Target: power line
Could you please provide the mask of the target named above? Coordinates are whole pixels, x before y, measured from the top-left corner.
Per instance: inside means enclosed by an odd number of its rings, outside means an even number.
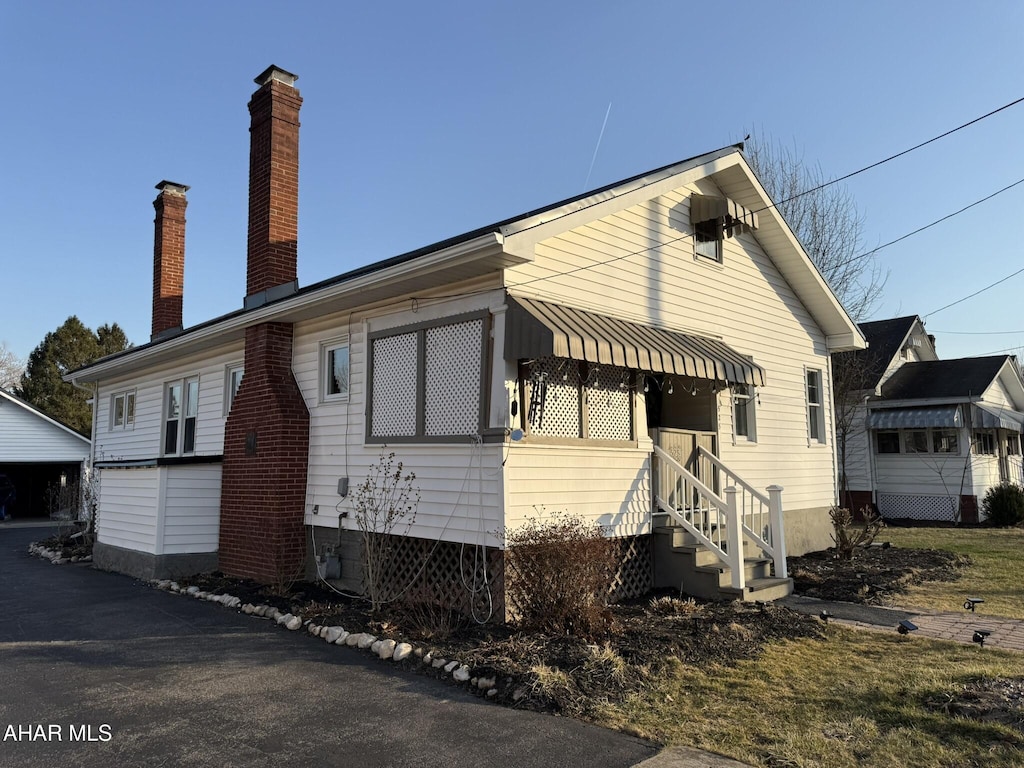
[[[1011,274],[973,293],[938,309],[923,315],[923,319],[963,302],[980,294],[1014,277],[1019,274],[1024,273],[1024,267]]]
[[[757,212],[782,205],[803,196],[848,179],[917,150],[1012,107],[1024,101],[1024,96],[930,139],[838,178],[831,180],[760,209]]]
[[[982,332],[965,332],[934,330],[930,331],[936,334],[941,333],[951,335],[1005,335],[1024,334],[1024,330],[1004,331]]]
[[[1024,183],[1024,178],[1021,179],[994,192],[958,210],[875,248],[869,251],[850,258],[835,265],[838,268],[873,255],[881,250],[897,243],[966,211],[1006,191]]]

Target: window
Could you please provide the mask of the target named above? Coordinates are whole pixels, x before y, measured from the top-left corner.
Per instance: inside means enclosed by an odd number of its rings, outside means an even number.
[[[483,433],[486,416],[484,392],[488,333],[487,312],[479,312],[371,334],[369,338],[369,412],[367,422],[367,442],[459,441]],[[347,350],[344,366],[347,392]]]
[[[959,454],[958,439],[958,432],[954,429],[937,429],[932,431],[932,442],[933,452],[938,453],[944,453]]]
[[[244,366],[239,364],[227,366],[225,377],[225,416],[230,412],[240,387],[244,373]]]
[[[908,430],[903,433],[904,437],[904,453],[928,453],[928,434],[926,430]]]
[[[1020,437],[1016,434],[1009,434],[1007,437],[1007,455],[1018,455],[1021,453],[1020,446]]]
[[[347,338],[326,341],[321,344],[321,401],[326,402],[340,400],[347,400],[349,393],[350,367],[349,362],[350,358]]]
[[[983,432],[975,432],[974,437],[975,449],[975,453],[983,455],[995,455],[996,451],[996,442],[994,433],[987,431]]]
[[[756,399],[751,386],[738,384],[733,386],[733,402],[734,434],[737,439],[742,438],[750,442],[756,441],[755,424],[755,405]]]
[[[900,447],[899,432],[895,430],[888,430],[886,431],[878,431],[876,439],[877,443],[877,453],[882,454],[896,454],[900,453]]]
[[[699,222],[694,224],[694,233],[695,255],[721,263],[722,261],[723,235],[721,223],[716,218],[708,221]]]
[[[114,393],[111,400],[111,430],[118,430],[131,429],[134,425],[136,394],[134,390]]]
[[[809,438],[811,442],[825,443],[825,435],[824,400],[822,386],[822,371],[814,369],[806,369],[806,378],[807,406]]]
[[[165,390],[164,455],[184,455],[194,453],[198,410],[199,381],[197,376],[179,381],[168,383]]]

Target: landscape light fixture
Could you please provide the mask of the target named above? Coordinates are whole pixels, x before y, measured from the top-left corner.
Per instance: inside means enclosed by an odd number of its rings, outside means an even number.
[[[978,644],[983,648],[987,637],[990,636],[991,632],[990,630],[982,629],[976,629],[973,634],[972,641]]]
[[[897,626],[897,630],[899,634],[903,635],[907,635],[911,632],[918,630],[918,627],[909,620],[901,620]]]
[[[974,613],[977,605],[985,602],[984,598],[970,597],[964,602],[963,607],[968,610]]]
[[[828,609],[824,609],[820,612],[819,617],[825,622],[823,623],[828,624],[829,620],[833,616],[826,610]]]

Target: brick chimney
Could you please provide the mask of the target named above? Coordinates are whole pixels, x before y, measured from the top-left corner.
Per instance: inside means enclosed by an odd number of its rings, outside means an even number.
[[[164,180],[155,186],[161,192],[153,202],[156,213],[155,220],[153,296],[151,342],[182,331],[183,320],[182,307],[184,276],[186,194],[188,186]]]
[[[309,414],[292,372],[293,324],[285,322],[265,322],[246,328],[243,380],[225,424],[218,565],[223,572],[276,585],[301,576],[305,559],[304,511],[309,447]],[[296,290],[298,112],[302,100],[293,86],[296,76],[272,66],[255,80],[259,87],[249,104],[251,116],[250,195],[246,308],[253,308]]]
[[[255,92],[249,104],[251,123],[248,247],[246,308],[253,307],[296,291],[297,286],[298,153],[299,115],[302,99],[294,85],[297,76],[272,65],[254,80],[261,87]]]

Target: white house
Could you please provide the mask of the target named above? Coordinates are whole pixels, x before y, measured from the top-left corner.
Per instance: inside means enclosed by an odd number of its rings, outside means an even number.
[[[6,390],[0,389],[0,475],[5,475],[15,487],[16,499],[6,507],[6,514],[15,519],[47,517],[51,510],[50,497],[58,488],[77,488],[79,480],[83,474],[90,451],[89,439],[51,418]]]
[[[158,196],[153,341],[72,372],[68,379],[96,389],[95,459],[101,473],[98,563],[143,575],[172,574],[208,566],[272,582],[315,553],[322,569],[341,568],[341,583],[358,588],[358,538],[353,521],[352,495],[384,449],[415,473],[420,499],[415,521],[402,540],[411,573],[424,557],[436,578],[459,581],[469,559],[501,571],[502,531],[534,516],[565,509],[601,523],[623,543],[621,594],[641,592],[658,580],[680,585],[680,573],[664,563],[686,547],[710,547],[714,579],[745,596],[784,581],[784,553],[827,547],[836,470],[829,353],[864,347],[861,336],[768,198],[737,145],[700,155],[300,289],[296,282],[298,93],[293,75],[273,67],[261,75],[252,102],[249,261],[243,309],[181,330],[181,280],[186,186],[163,182]],[[774,562],[776,582],[766,569],[744,576],[735,536],[745,537]],[[650,543],[663,523],[664,553]],[[119,417],[128,398],[135,404],[132,418]]]
[[[888,519],[913,519],[971,523],[984,519],[981,502],[989,489],[1001,482],[1023,483],[1020,436],[1024,422],[1024,387],[1015,358],[1009,355],[940,360],[919,316],[910,316],[860,324],[869,349],[836,355],[834,366],[838,380],[848,379],[850,393],[846,434],[846,479],[843,502],[856,510],[871,505]],[[841,427],[838,442],[845,442]]]

